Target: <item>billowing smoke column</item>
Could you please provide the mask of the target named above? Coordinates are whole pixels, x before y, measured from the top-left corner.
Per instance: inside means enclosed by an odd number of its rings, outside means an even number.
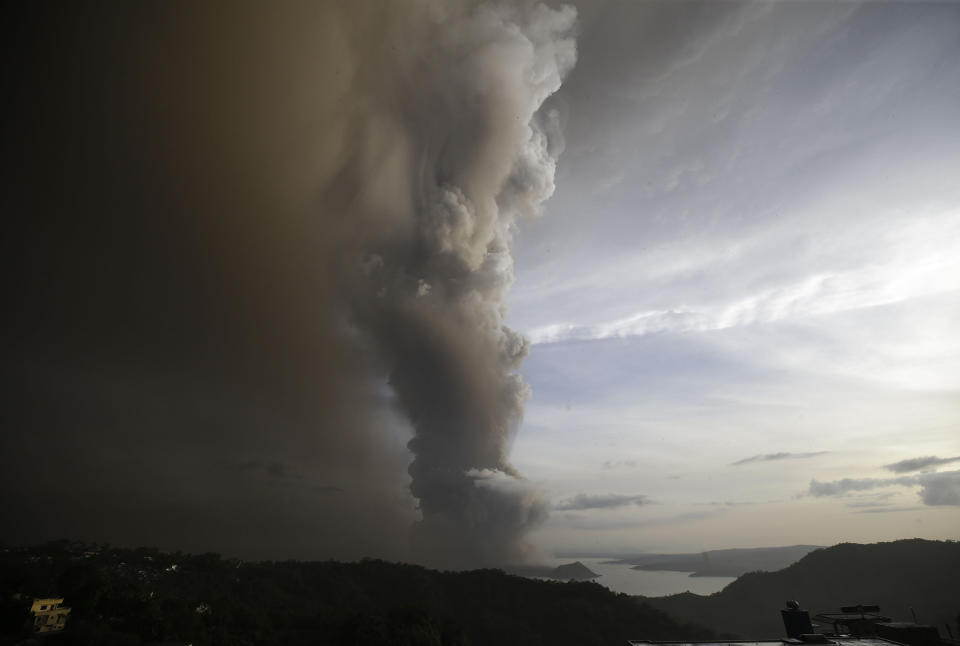
[[[24,226],[8,256],[15,262],[5,379],[10,403],[0,439],[0,487],[12,493],[0,513],[5,540],[29,542],[62,537],[223,553],[249,558],[416,558],[435,565],[470,566],[520,559],[523,533],[543,519],[545,506],[507,461],[528,390],[515,373],[528,344],[504,325],[504,295],[512,280],[511,228],[552,193],[555,160],[561,146],[556,117],[539,111],[574,62],[574,11],[521,1],[498,4],[462,0],[231,2],[170,1],[160,4],[71,5],[70,11],[14,17],[19,47],[6,140],[17,163],[3,204]]]
[[[390,383],[414,429],[411,491],[418,500],[423,517],[414,534],[415,550],[424,558],[447,565],[488,563],[522,558],[521,536],[546,517],[546,505],[509,464],[507,454],[529,391],[515,371],[528,352],[528,341],[504,324],[504,296],[512,281],[511,230],[518,218],[534,214],[554,190],[553,177],[560,144],[555,114],[537,114],[545,99],[559,88],[563,76],[575,62],[575,47],[570,34],[576,14],[569,8],[554,10],[541,5],[514,7],[482,5],[440,26],[428,56],[422,59],[418,84],[404,94],[399,117],[410,142],[407,160],[412,170],[411,202],[403,224],[405,236],[400,241],[390,232],[372,247],[365,263],[366,292],[375,298],[362,306],[361,325],[369,325],[390,366]]]

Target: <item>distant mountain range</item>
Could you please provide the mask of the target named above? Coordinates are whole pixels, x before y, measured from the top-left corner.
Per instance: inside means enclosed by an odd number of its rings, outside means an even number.
[[[791,566],[776,572],[759,572],[745,574],[719,592],[709,596],[686,593],[662,597],[636,597],[680,620],[695,621],[721,632],[751,639],[775,638],[784,634],[779,612],[787,599],[795,599],[813,614],[836,610],[843,606],[862,604],[878,604],[885,615],[901,620],[911,621],[911,608],[915,609],[919,622],[936,625],[943,636],[947,634],[943,624],[949,623],[958,635],[960,615],[960,542],[913,539],[877,544],[842,544],[813,551]]]
[[[795,545],[783,547],[749,548],[714,550],[701,553],[677,554],[644,554],[627,556],[610,562],[634,565],[633,569],[651,571],[668,571],[691,572],[693,577],[722,576],[737,577],[749,572],[781,570],[821,547],[812,545]]]

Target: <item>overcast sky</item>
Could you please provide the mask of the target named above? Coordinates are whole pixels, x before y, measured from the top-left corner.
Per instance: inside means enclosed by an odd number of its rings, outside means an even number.
[[[564,121],[567,147],[558,167],[557,190],[542,219],[519,230],[509,321],[535,342],[522,371],[535,393],[513,450],[520,471],[549,489],[558,507],[537,537],[559,550],[689,549],[956,536],[960,530],[960,474],[957,463],[924,463],[912,475],[939,468],[939,479],[897,479],[884,465],[920,456],[960,456],[960,65],[960,5],[953,3],[876,2],[810,3],[580,2],[579,60],[553,103]],[[816,487],[816,483],[874,478],[862,487]]]

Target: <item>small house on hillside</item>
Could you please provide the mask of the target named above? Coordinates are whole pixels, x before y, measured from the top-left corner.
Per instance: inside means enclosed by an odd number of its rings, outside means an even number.
[[[30,611],[33,616],[33,630],[37,633],[46,633],[60,631],[64,629],[71,608],[63,606],[64,598],[35,598],[31,607]]]

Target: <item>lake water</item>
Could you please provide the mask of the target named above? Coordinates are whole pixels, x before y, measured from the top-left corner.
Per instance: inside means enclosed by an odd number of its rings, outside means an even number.
[[[578,557],[572,560],[579,560],[590,570],[602,576],[592,580],[614,591],[633,595],[662,596],[689,591],[701,595],[708,595],[719,591],[724,587],[735,580],[735,577],[692,577],[686,572],[633,570],[629,564],[613,564],[605,563],[609,558]]]

